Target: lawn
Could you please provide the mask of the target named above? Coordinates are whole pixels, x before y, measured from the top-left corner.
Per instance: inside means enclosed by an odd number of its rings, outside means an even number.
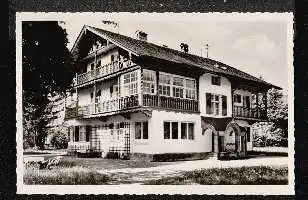
[[[105,169],[111,169],[132,168],[146,168],[159,166],[163,165],[167,165],[179,163],[181,162],[153,162],[138,160],[127,160],[113,159],[93,158],[81,158],[68,156],[64,156],[60,163],[65,163],[71,166],[77,166],[94,169],[100,169],[98,170]]]
[[[152,185],[179,185],[190,184],[213,185],[275,185],[288,184],[288,167],[269,167],[261,166],[259,167],[251,167],[229,168],[216,168],[182,172],[183,174],[172,177],[161,178],[161,179],[147,181],[145,184]]]

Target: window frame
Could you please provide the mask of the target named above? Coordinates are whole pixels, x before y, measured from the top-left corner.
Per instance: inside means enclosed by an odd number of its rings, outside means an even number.
[[[207,115],[216,116],[227,116],[228,114],[228,99],[227,95],[220,94],[208,92],[205,93],[206,105],[206,113]],[[227,97],[224,99],[226,100],[224,105],[226,105],[226,107],[224,110],[223,105],[223,97]],[[210,95],[210,99],[208,99],[208,94]],[[210,109],[208,108],[209,104],[211,106]],[[218,115],[217,113],[217,109],[218,108]],[[218,97],[218,100],[215,98]],[[218,103],[218,107],[217,107],[217,103]],[[210,100],[210,102],[207,101]]]
[[[197,80],[193,78],[164,72],[159,71],[158,95],[163,96],[183,99],[196,100],[197,100]],[[166,83],[165,78],[161,78],[164,76],[169,77],[169,83]],[[165,91],[168,91],[169,88],[169,95],[167,95]],[[192,82],[192,85],[187,83]],[[190,93],[188,97],[187,94]],[[181,84],[179,83],[182,82]]]
[[[138,70],[136,70],[123,74],[123,94],[121,93],[123,96],[123,97],[130,96],[138,94]],[[134,73],[134,77],[133,75]]]
[[[135,131],[134,135],[134,139],[137,140],[148,140],[149,138],[149,125],[148,121],[137,121],[133,123],[135,124],[134,127]],[[136,127],[137,123],[139,124],[140,122],[140,138],[136,138]],[[146,125],[147,127],[147,132],[146,136],[147,136],[145,139],[145,133],[144,135],[145,128],[144,130],[145,124],[148,124]]]
[[[233,102],[237,104],[241,104],[242,102],[242,95],[240,94],[234,94],[233,97]],[[239,100],[241,101],[238,101]]]
[[[163,139],[166,140],[194,140],[195,138],[195,122],[189,121],[163,121],[163,134],[164,132]],[[177,123],[177,132],[176,136],[178,137],[174,137],[173,132],[173,124]],[[164,137],[166,136],[165,127],[165,123],[166,123],[170,124],[167,126],[169,131],[168,136],[170,137]],[[193,127],[192,138],[189,132],[189,125],[191,125],[191,123]],[[182,127],[185,123],[185,139],[183,136],[183,131]]]
[[[211,77],[211,81],[212,85],[221,86],[221,77],[219,76],[212,75]]]
[[[157,89],[156,86],[157,80],[156,75],[156,71],[146,69],[142,69],[142,92],[145,94],[156,94]],[[145,74],[149,72],[150,78],[151,79],[153,80],[149,80],[145,79]],[[149,87],[145,87],[145,84],[149,84]],[[147,88],[151,91],[146,91],[145,88]],[[152,90],[153,88],[153,92]]]

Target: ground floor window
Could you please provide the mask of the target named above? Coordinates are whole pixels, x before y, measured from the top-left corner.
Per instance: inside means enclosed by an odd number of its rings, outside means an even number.
[[[194,123],[188,122],[164,122],[164,139],[179,139],[179,135],[180,135],[180,139],[186,139],[193,140],[194,138]]]
[[[79,129],[80,131],[79,126],[75,126],[74,136],[74,140],[75,142],[79,142]]]
[[[135,139],[148,139],[148,122],[135,122]]]

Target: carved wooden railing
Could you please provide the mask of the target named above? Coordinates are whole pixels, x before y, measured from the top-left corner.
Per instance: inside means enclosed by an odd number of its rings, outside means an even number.
[[[199,110],[198,106],[198,102],[197,100],[185,99],[177,98],[162,96],[146,94],[143,94],[143,106],[154,107],[165,108],[163,109],[178,110],[185,111],[198,112]]]
[[[250,118],[261,119],[267,119],[267,112],[265,108],[250,108],[239,106],[233,106],[233,116],[236,117]]]
[[[101,78],[108,75],[112,74],[121,70],[128,67],[132,66],[132,62],[130,60],[126,59],[125,60],[117,61],[115,61],[106,65],[100,66],[99,66],[95,69],[92,70],[88,72],[83,73],[77,76],[77,80],[74,80],[74,85],[80,85],[93,80],[96,79]]]
[[[71,108],[66,108],[65,117],[68,118],[79,117],[91,115],[96,114],[100,114],[105,113],[122,110],[133,108],[140,106],[138,99],[138,95],[131,95],[133,96],[129,96],[111,100],[99,102],[100,103],[94,103],[89,105]]]

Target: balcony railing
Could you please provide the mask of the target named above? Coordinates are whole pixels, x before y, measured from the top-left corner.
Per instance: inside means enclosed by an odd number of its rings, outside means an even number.
[[[197,100],[184,99],[153,95],[147,94],[143,94],[142,106],[139,102],[138,95],[134,95],[130,96],[107,101],[105,101],[76,108],[77,107],[71,108],[66,108],[65,118],[81,117],[95,114],[99,114],[117,111],[134,108],[141,106],[167,109],[172,110],[176,110],[190,112],[199,112],[198,104]]]
[[[144,94],[143,97],[143,106],[156,107],[173,110],[189,111],[194,112],[198,112],[199,110],[198,105],[198,101],[196,100],[185,99],[177,98],[162,96],[146,94]]]
[[[236,117],[250,118],[259,119],[267,119],[267,112],[265,108],[250,108],[238,106],[233,106],[233,116]]]
[[[66,108],[66,110],[65,117],[68,118],[79,117],[91,115],[95,114],[99,114],[111,112],[128,109],[133,108],[140,106],[138,99],[138,95],[134,95],[130,96],[101,102],[84,106],[71,108]]]
[[[77,81],[75,78],[74,82],[74,85],[80,85],[93,80],[96,79],[101,78],[108,75],[112,74],[121,70],[128,67],[132,66],[132,62],[130,60],[126,59],[126,60],[119,61],[115,61],[106,65],[100,66],[95,69],[88,72],[83,73],[77,76]]]

